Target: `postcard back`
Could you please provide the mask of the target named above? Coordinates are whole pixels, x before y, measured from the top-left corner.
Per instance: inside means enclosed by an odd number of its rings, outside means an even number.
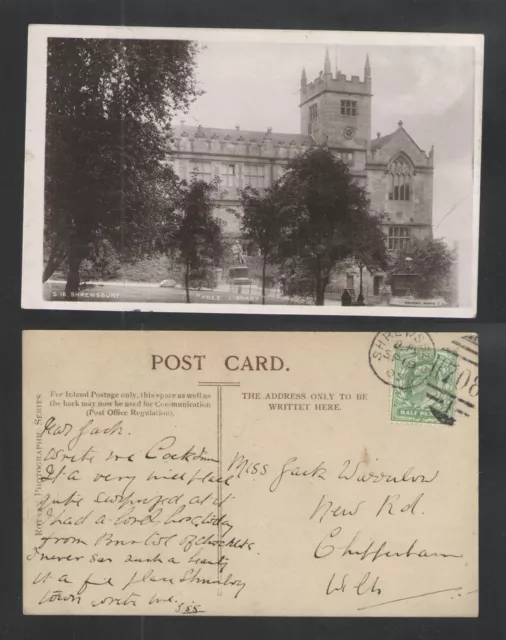
[[[451,333],[332,333],[53,332],[31,331],[24,333],[24,460],[24,610],[25,614],[377,616],[478,616],[478,337]]]

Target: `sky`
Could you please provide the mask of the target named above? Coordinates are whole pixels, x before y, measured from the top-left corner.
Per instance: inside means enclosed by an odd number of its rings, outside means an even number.
[[[371,137],[388,134],[396,129],[398,120],[402,120],[406,130],[420,147],[426,151],[434,144],[435,158],[433,219],[435,237],[442,237],[453,247],[457,242],[459,254],[459,284],[464,284],[470,278],[471,226],[472,217],[474,118],[474,51],[472,47],[410,46],[332,46],[328,47],[334,73],[336,65],[346,76],[357,75],[363,80],[366,55],[370,58],[373,92]],[[187,124],[228,128],[240,125],[241,129],[264,131],[271,126],[274,132],[300,133],[299,94],[301,70],[305,66],[308,82],[314,80],[323,68],[326,46],[321,44],[211,42],[202,45],[198,57],[197,76],[200,88],[205,92],[192,106],[189,113],[181,116]],[[460,286],[460,306],[471,304],[466,291]]]

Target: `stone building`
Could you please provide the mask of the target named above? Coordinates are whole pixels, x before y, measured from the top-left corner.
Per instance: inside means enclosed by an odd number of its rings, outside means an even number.
[[[187,126],[183,120],[174,130],[173,159],[175,170],[181,178],[188,178],[195,169],[207,181],[219,175],[224,193],[222,199],[217,201],[217,214],[226,222],[225,233],[232,237],[240,237],[239,220],[230,210],[241,211],[237,190],[249,185],[261,189],[267,187],[283,174],[290,159],[313,145],[324,145],[349,166],[350,172],[368,189],[372,211],[385,213],[385,230],[389,250],[396,251],[411,238],[430,238],[432,234],[432,205],[434,160],[433,147],[428,154],[419,147],[399,121],[396,130],[386,135],[378,134],[371,140],[372,80],[370,61],[366,57],[363,80],[358,76],[348,77],[337,69],[333,74],[327,50],[323,70],[316,79],[308,83],[305,70],[302,71],[300,87],[300,133],[274,133],[270,127],[263,131],[245,131],[236,126],[231,129],[221,129],[204,126]],[[386,290],[383,274],[364,274],[364,293],[370,301]],[[358,269],[350,268],[346,273],[336,274],[335,283],[337,287],[351,289],[356,296],[358,289]]]

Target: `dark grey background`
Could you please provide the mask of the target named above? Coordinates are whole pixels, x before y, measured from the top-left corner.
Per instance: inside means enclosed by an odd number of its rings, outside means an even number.
[[[506,145],[506,2],[500,0],[105,0],[0,0],[0,338],[2,382],[0,388],[0,581],[0,640],[111,640],[151,640],[216,637],[364,640],[506,640],[506,463],[506,425],[503,398],[506,394],[506,311],[506,173],[504,169]],[[23,617],[21,603],[21,330],[38,329],[200,330],[377,331],[386,330],[479,331],[480,339],[480,613],[479,619],[284,619],[252,618],[234,619],[146,617]],[[31,23],[102,24],[117,25],[456,32],[485,33],[485,70],[478,313],[477,321],[369,318],[179,314],[68,311],[24,311],[20,310],[22,211],[27,27]]]

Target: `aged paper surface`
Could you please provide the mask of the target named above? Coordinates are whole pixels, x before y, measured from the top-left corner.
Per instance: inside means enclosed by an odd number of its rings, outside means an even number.
[[[478,337],[448,333],[333,333],[53,332],[32,331],[24,333],[24,462],[24,610],[26,614],[381,616],[477,616],[478,608]]]

